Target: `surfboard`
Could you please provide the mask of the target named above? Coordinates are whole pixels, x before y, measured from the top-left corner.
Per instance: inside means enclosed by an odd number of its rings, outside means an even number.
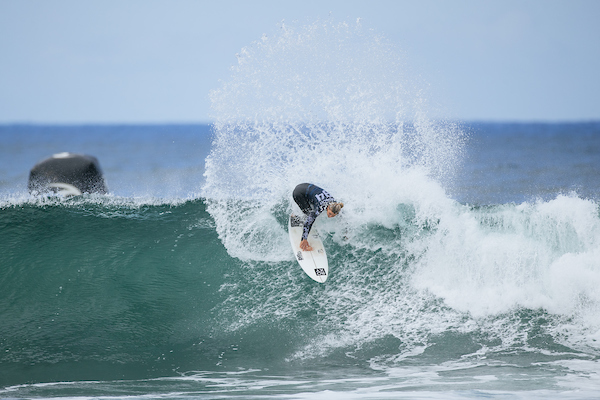
[[[289,219],[288,228],[290,241],[295,258],[305,273],[311,278],[319,283],[323,283],[327,280],[328,274],[328,265],[327,256],[321,239],[317,230],[313,225],[308,237],[308,241],[313,249],[312,251],[304,251],[300,249],[300,244],[302,236],[303,230],[304,219],[292,214]]]

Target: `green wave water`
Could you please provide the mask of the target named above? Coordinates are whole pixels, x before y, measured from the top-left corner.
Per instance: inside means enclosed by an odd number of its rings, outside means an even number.
[[[162,375],[173,370],[173,351],[211,332],[211,310],[219,300],[218,290],[223,281],[223,272],[235,265],[218,241],[201,200],[178,206],[116,206],[92,203],[75,203],[25,204],[3,209],[0,217],[3,240],[0,253],[3,316],[2,331],[2,384],[17,382],[24,376],[31,381],[94,379],[114,379]]]
[[[557,198],[553,206],[591,206],[592,229],[568,245],[580,248],[577,254],[564,247],[578,221],[570,219],[560,228],[537,226],[535,205],[528,212],[516,206],[482,209],[465,207],[452,217],[477,219],[481,236],[514,235],[521,241],[536,241],[536,251],[546,250],[550,265],[532,265],[524,259],[522,273],[501,284],[494,277],[493,269],[464,270],[458,262],[469,256],[470,248],[462,253],[446,242],[453,233],[444,230],[444,218],[424,224],[410,205],[399,205],[393,224],[321,224],[332,273],[326,285],[316,284],[303,273],[288,250],[279,262],[233,258],[218,237],[216,225],[202,199],[163,204],[102,197],[63,201],[45,200],[4,205],[0,214],[0,277],[2,309],[0,371],[2,397],[62,397],[74,395],[123,396],[152,392],[207,397],[241,392],[253,396],[264,391],[255,387],[273,386],[273,393],[285,393],[284,386],[297,393],[306,385],[312,389],[351,392],[353,388],[386,385],[416,389],[482,388],[504,389],[515,384],[515,375],[529,376],[522,390],[557,390],[565,373],[583,380],[600,354],[596,343],[598,298],[594,287],[584,285],[600,278],[595,256],[598,251],[596,233],[600,225],[597,205],[574,198]],[[564,281],[561,293],[552,293],[546,285],[555,272],[552,267],[572,253],[583,257],[570,274],[583,274]],[[437,278],[443,271],[430,271],[441,245],[455,257],[446,260],[443,282],[459,286],[443,288]],[[286,207],[273,209],[274,230],[284,232]],[[512,245],[508,245],[499,260],[508,258]],[[552,303],[571,296],[573,304]],[[507,293],[495,297],[499,284]],[[520,232],[516,225],[528,226],[529,232]],[[460,274],[461,282],[452,280],[452,274]],[[457,301],[453,289],[462,291]],[[553,202],[537,205],[540,210]]]

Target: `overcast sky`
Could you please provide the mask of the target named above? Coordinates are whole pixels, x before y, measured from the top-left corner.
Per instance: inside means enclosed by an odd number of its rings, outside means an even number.
[[[329,17],[341,22],[352,22],[361,17],[363,26],[374,30],[403,51],[413,69],[417,69],[448,110],[448,117],[464,120],[521,121],[563,121],[600,120],[600,0],[485,1],[417,0],[410,1],[374,0],[265,1],[115,0],[0,0],[0,123],[183,123],[210,122],[209,90],[219,88],[236,62],[235,54],[265,34],[273,35],[282,20],[308,24]]]

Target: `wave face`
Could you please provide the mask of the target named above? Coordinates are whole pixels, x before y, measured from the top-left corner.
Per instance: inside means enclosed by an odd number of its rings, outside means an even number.
[[[212,308],[219,300],[218,290],[223,281],[223,271],[232,266],[214,232],[213,224],[200,201],[179,205],[135,205],[129,201],[117,202],[100,198],[62,202],[47,201],[19,204],[3,208],[0,216],[2,235],[1,254],[3,296],[2,347],[3,383],[19,381],[26,377],[28,381],[44,381],[136,377],[172,372],[170,352],[198,338],[200,332],[210,332],[212,324],[207,324]]]
[[[481,387],[457,376],[476,367],[477,374],[492,375],[510,385],[516,364],[523,374],[541,374],[526,387],[541,390],[567,373],[582,379],[598,357],[600,254],[600,219],[596,202],[562,195],[552,201],[488,207],[470,207],[442,198],[435,204],[399,203],[383,224],[346,214],[341,221],[319,221],[329,255],[331,275],[326,285],[315,284],[299,269],[287,245],[282,247],[279,261],[262,249],[245,258],[234,256],[218,237],[220,231],[202,199],[173,204],[139,204],[127,199],[93,198],[56,202],[50,200],[4,205],[0,217],[0,253],[3,319],[0,325],[2,385],[42,382],[81,382],[76,388],[83,392],[110,390],[125,393],[143,379],[178,376],[198,382],[218,380],[213,374],[259,371],[260,383],[270,371],[294,377],[307,370],[333,378],[339,374],[383,374],[389,378],[428,369],[442,375],[428,383],[443,388],[454,371],[464,388]],[[268,212],[270,235],[285,238],[283,209]],[[12,389],[24,397],[38,392],[46,396],[65,395],[65,388],[26,386]],[[115,382],[112,389],[90,388],[87,380]],[[231,208],[246,211],[245,201],[237,201]]]
[[[214,118],[212,149],[206,159],[201,195],[168,197],[86,196],[65,200],[19,196],[0,199],[0,273],[2,321],[0,325],[0,397],[190,397],[219,398],[231,396],[297,398],[315,396],[397,398],[416,391],[432,398],[474,397],[480,392],[513,394],[521,390],[542,398],[557,394],[597,392],[600,325],[600,215],[597,199],[557,191],[543,199],[470,205],[447,194],[464,185],[457,177],[465,160],[468,131],[459,124],[432,119],[421,82],[408,74],[401,55],[381,38],[360,26],[325,21],[298,28],[282,25],[279,37],[265,37],[242,51],[230,80],[212,94]],[[296,210],[290,192],[300,182],[314,182],[346,204],[340,217],[316,220],[329,256],[330,275],[326,284],[316,284],[302,272],[291,253],[286,230],[288,214]],[[198,171],[193,163],[182,162],[182,170],[171,170],[169,177]]]

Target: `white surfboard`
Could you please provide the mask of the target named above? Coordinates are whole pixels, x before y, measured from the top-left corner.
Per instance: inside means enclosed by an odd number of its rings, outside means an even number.
[[[314,280],[320,283],[324,283],[328,276],[328,265],[327,256],[322,242],[316,229],[313,225],[308,237],[308,241],[313,250],[311,251],[304,251],[300,249],[300,244],[302,236],[304,219],[291,214],[288,224],[289,237],[295,257],[305,273]]]

